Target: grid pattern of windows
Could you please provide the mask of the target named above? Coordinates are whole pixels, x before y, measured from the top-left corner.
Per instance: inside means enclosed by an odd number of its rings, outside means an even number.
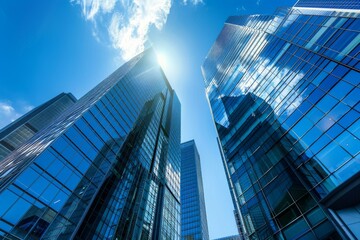
[[[208,229],[204,195],[201,168],[200,159],[194,140],[192,140],[181,144],[181,204],[182,208],[181,217],[181,237],[183,240],[196,239],[209,239]]]
[[[307,7],[316,8],[316,7],[320,8],[324,8],[343,9],[360,9],[360,2],[357,0],[315,0],[317,1],[309,0],[299,0],[295,5],[295,7]]]
[[[13,122],[4,128],[0,132],[0,161],[2,161],[7,155],[27,141],[32,137],[40,130],[48,126],[58,117],[64,112],[68,109],[76,102],[76,98],[72,94],[68,93],[62,93],[38,107],[34,109],[17,120]]]
[[[360,14],[356,11],[328,11],[324,9],[293,9],[279,9],[274,16],[242,16],[229,18],[218,38],[209,53],[202,67],[207,93],[220,142],[233,198],[240,219],[242,235],[247,239],[269,239],[273,238],[298,239],[309,239],[340,238],[334,226],[346,228],[350,238],[360,237],[343,223],[348,216],[339,214],[339,209],[344,208],[354,209],[353,213],[359,215],[353,202],[335,208],[332,202],[337,198],[335,192],[350,183],[360,172],[360,166],[358,162],[360,155],[360,103],[359,99],[360,67]],[[343,222],[331,215],[344,216]]]
[[[215,239],[213,240],[241,240],[240,236],[238,235],[235,235],[231,236],[221,238]]]
[[[169,236],[173,239],[180,239],[180,117],[180,104],[175,93],[171,88],[156,60],[155,54],[151,48],[125,64],[78,101],[70,110],[55,121],[47,128],[41,131],[31,140],[15,151],[0,164],[0,238],[21,239],[151,239],[164,239]]]

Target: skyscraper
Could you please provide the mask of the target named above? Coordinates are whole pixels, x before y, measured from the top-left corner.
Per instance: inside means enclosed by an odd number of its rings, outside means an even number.
[[[319,0],[315,1],[311,0],[298,0],[295,5],[294,7],[299,8],[305,7],[306,8],[329,8],[334,10],[337,9],[360,9],[360,2],[357,0]]]
[[[206,211],[205,204],[203,185],[200,160],[200,157],[196,147],[195,141],[193,140],[181,144],[181,239],[186,240],[205,240],[209,239]]]
[[[242,237],[248,239],[358,239],[360,235],[360,184],[359,180],[360,172],[359,156],[360,146],[360,88],[360,54],[360,15],[358,1],[315,1],[301,0],[292,8],[281,8],[274,15],[268,16],[255,15],[230,17],[207,56],[202,68],[206,91],[218,135],[218,142],[220,147],[234,205],[239,217]]]
[[[180,104],[175,93],[171,88],[163,72],[156,61],[155,53],[150,48],[126,63],[84,96],[64,114],[57,119],[48,127],[40,131],[29,141],[13,152],[0,163],[0,237],[15,239],[180,239]]]
[[[2,161],[5,157],[22,144],[31,138],[36,133],[40,130],[46,127],[50,124],[65,111],[76,102],[76,98],[70,93],[62,93],[43,104],[27,113],[23,116],[18,119],[2,129],[1,128],[0,135],[0,161]]]
[[[240,236],[238,235],[232,235],[234,236],[230,236],[214,239],[215,240],[241,240]]]

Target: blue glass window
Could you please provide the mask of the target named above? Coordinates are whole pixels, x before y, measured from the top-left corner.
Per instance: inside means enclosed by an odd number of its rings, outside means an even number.
[[[354,106],[359,102],[360,90],[359,88],[354,88],[349,94],[349,95],[344,98],[343,101],[345,103],[349,106],[352,107]]]
[[[348,74],[347,73],[343,79],[344,80],[354,85],[355,86],[357,86],[360,82],[360,73],[354,70],[351,70]]]
[[[353,86],[349,84],[344,81],[340,81],[335,85],[333,89],[331,89],[330,94],[340,100],[344,98],[353,88]]]
[[[316,106],[322,111],[326,113],[335,106],[338,102],[337,100],[329,95],[326,95]]]
[[[30,203],[21,198],[19,198],[6,213],[2,218],[12,224],[16,225],[24,214],[30,209],[31,205]]]
[[[6,190],[0,194],[0,218],[3,215],[16,200],[19,197],[10,191]]]
[[[336,142],[337,142],[345,149],[355,157],[360,150],[360,142],[358,138],[351,134],[347,131],[344,131],[337,139],[336,137]]]
[[[318,159],[325,165],[330,172],[334,172],[337,168],[345,162],[350,159],[351,156],[335,142],[332,142],[317,154]]]
[[[19,185],[20,187],[25,189],[32,185],[33,182],[38,178],[39,174],[35,171],[34,172],[33,168],[28,168],[16,179],[15,183]]]
[[[299,239],[302,234],[303,234],[309,230],[309,226],[308,226],[303,218],[301,218],[298,220],[293,224],[284,230],[284,235],[285,235],[287,239]]]

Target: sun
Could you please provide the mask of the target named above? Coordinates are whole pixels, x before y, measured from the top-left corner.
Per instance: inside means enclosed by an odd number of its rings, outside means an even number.
[[[166,76],[169,77],[175,77],[173,76],[179,73],[177,72],[180,64],[175,64],[172,52],[167,51],[163,50],[164,51],[155,51],[157,60],[158,63],[161,68]],[[178,67],[173,67],[176,66]]]
[[[167,64],[168,62],[166,56],[163,54],[158,52],[156,53],[157,57],[157,60],[159,64],[163,70],[167,68]]]

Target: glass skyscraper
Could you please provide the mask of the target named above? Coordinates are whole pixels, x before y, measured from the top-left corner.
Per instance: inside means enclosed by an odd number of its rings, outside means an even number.
[[[315,1],[301,0],[292,8],[279,8],[274,15],[266,16],[257,15],[229,17],[206,58],[202,68],[206,91],[218,135],[218,141],[235,208],[238,214],[242,239],[360,239],[360,140],[360,71],[360,20],[359,1]]]
[[[180,103],[158,64],[153,50],[149,49],[126,63],[79,100],[51,124],[39,132],[31,139],[14,151],[0,163],[0,238],[11,239],[180,239]]]
[[[315,0],[298,0],[294,7],[301,8],[301,7],[316,8],[330,8],[335,10],[336,9],[360,9],[360,1],[356,0],[319,0],[313,1]]]
[[[76,98],[70,93],[62,93],[43,104],[27,113],[23,116],[18,119],[7,126],[0,130],[0,161],[1,161],[14,150],[20,146],[29,139],[33,136],[40,130],[48,126],[58,117],[71,106],[76,102]]]
[[[214,239],[215,240],[241,240],[240,236],[238,235],[232,235],[234,236],[230,236]]]
[[[200,157],[194,140],[192,140],[181,144],[181,239],[186,240],[208,240],[209,237],[206,212],[204,194],[202,177],[201,168]]]

